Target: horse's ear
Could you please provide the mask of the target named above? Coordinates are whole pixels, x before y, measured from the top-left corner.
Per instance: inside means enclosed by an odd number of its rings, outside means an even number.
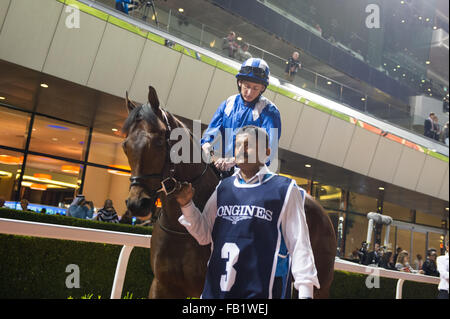
[[[149,89],[148,100],[150,104],[155,111],[159,109],[160,104],[155,88],[151,86],[149,86]]]
[[[126,105],[128,113],[128,114],[134,109],[137,107],[133,102],[129,100],[128,93],[128,91],[126,91]]]

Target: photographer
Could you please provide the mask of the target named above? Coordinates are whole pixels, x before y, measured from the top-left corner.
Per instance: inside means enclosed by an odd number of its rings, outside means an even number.
[[[94,206],[92,201],[86,201],[85,196],[83,195],[77,195],[74,199],[69,208],[67,212],[67,216],[69,216],[82,219],[91,219],[93,215],[94,210]]]
[[[367,259],[368,251],[368,246],[366,242],[364,241],[363,241],[360,248],[357,253],[358,253],[359,259],[359,263],[363,265],[368,265]]]
[[[116,9],[126,14],[129,14],[129,12],[138,8],[140,4],[140,1],[128,0],[115,0],[116,4]]]
[[[286,63],[285,76],[286,80],[290,82],[292,82],[294,78],[295,75],[301,67],[301,64],[299,60],[300,55],[299,52],[295,51],[296,52],[293,52],[291,57],[290,57]]]

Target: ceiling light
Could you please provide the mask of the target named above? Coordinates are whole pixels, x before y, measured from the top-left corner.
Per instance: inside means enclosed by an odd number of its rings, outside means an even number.
[[[433,26],[433,30],[437,30],[437,26]]]
[[[0,96],[0,100],[6,100],[6,98],[2,96]]]
[[[50,86],[46,85],[48,84],[42,83],[39,85],[43,88],[47,88]]]
[[[306,169],[307,168],[311,168],[313,166],[309,164],[305,164]]]
[[[445,210],[448,211],[449,211],[449,207],[446,207]]]
[[[380,187],[378,188],[380,191],[384,191],[384,187]]]
[[[422,16],[419,16],[418,19],[421,20],[422,20]]]
[[[430,18],[427,18],[425,19],[427,23],[428,22],[430,21]]]
[[[432,62],[429,61],[424,62],[428,65]]]
[[[333,83],[331,81],[327,81],[327,84],[330,85]]]
[[[80,170],[81,169],[77,166],[69,165],[62,165],[61,167],[61,171],[66,173],[75,174],[79,174]]]
[[[53,139],[52,137],[52,141],[58,141],[58,138],[54,137]]]
[[[123,176],[131,176],[131,173],[117,170],[112,169],[108,169],[107,172],[113,174]],[[126,170],[131,170],[130,166],[122,165],[110,165],[113,167]]]
[[[45,185],[32,183],[29,187],[30,189],[43,191],[47,190],[47,186]]]
[[[240,37],[237,37],[238,42],[239,41],[242,41],[242,37],[238,36]]]
[[[405,1],[403,0],[399,2],[402,4],[405,4]]]
[[[405,23],[405,22],[404,18],[402,21],[401,19],[401,23]]]
[[[179,8],[178,10],[181,14],[182,12],[183,14],[184,10],[183,8]]]
[[[119,130],[115,128],[112,129],[113,132],[117,132]]]
[[[367,99],[363,97],[362,96],[361,101],[365,101]]]
[[[34,177],[40,180],[51,180],[52,178],[52,176],[50,174],[36,173],[32,175],[34,176],[32,177]]]

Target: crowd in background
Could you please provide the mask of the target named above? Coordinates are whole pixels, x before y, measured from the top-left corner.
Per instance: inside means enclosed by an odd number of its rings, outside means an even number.
[[[148,226],[153,224],[154,220],[152,219],[146,220],[142,220],[133,216],[127,211],[121,216],[118,215],[113,205],[113,201],[110,199],[106,199],[102,208],[97,210],[95,209],[92,201],[87,201],[83,195],[78,195],[73,200],[66,212],[66,216],[82,219],[113,223],[121,223],[126,224]],[[46,208],[42,208],[39,212],[34,211],[28,208],[29,202],[27,199],[23,198],[20,202],[20,210],[35,213],[47,214]],[[0,196],[0,208],[5,207],[5,199]],[[62,215],[58,213],[55,215]]]
[[[417,254],[415,259],[412,265],[409,263],[410,255],[408,251],[404,250],[400,247],[397,248],[395,252],[389,250],[384,246],[380,246],[380,243],[375,243],[373,251],[369,251],[367,243],[364,241],[359,249],[354,250],[351,256],[352,261],[369,266],[380,267],[388,270],[392,270],[412,273],[416,273],[439,277],[439,274],[436,263],[437,253],[436,249],[432,248],[427,251],[425,261],[420,254]]]

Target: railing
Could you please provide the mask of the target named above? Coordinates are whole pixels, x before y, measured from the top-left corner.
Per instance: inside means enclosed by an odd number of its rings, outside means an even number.
[[[130,254],[134,247],[150,248],[151,235],[143,235],[117,232],[60,225],[49,224],[10,219],[0,218],[0,233],[15,235],[31,236],[45,238],[87,242],[100,243],[123,246],[119,257],[115,273],[111,295],[111,299],[120,299],[122,292],[127,267]]]
[[[289,83],[303,89],[316,93],[376,118],[390,123],[419,135],[423,136],[423,125],[426,118],[411,113],[410,106],[383,102],[374,96],[350,87],[308,68],[303,65],[291,82],[286,81],[285,68],[288,60],[249,43],[249,51],[253,57],[264,58],[270,66],[272,74],[283,82]],[[231,59],[221,48],[223,39],[226,35],[227,30],[218,30],[172,10],[163,8],[162,4],[156,7],[156,18],[151,9],[144,7],[130,12],[129,16],[146,24],[150,25],[186,41],[207,49],[225,57]],[[110,7],[114,1],[108,0],[89,0]],[[446,119],[438,119],[442,128],[445,123]],[[243,41],[236,41],[242,45],[245,40],[246,34],[240,34],[244,37]],[[440,141],[432,140],[434,142],[444,144]]]
[[[111,299],[120,299],[122,292],[129,257],[133,247],[139,247],[150,248],[151,242],[151,235],[143,235],[93,229],[41,223],[10,219],[0,218],[0,233],[15,235],[29,236],[67,240],[100,243],[123,246],[117,264],[111,295]],[[380,268],[361,265],[349,262],[336,258],[335,263],[335,270],[340,270],[388,278],[398,279],[396,290],[396,299],[402,299],[402,287],[405,280],[433,284],[439,284],[439,278],[416,274],[412,274],[387,270]]]

